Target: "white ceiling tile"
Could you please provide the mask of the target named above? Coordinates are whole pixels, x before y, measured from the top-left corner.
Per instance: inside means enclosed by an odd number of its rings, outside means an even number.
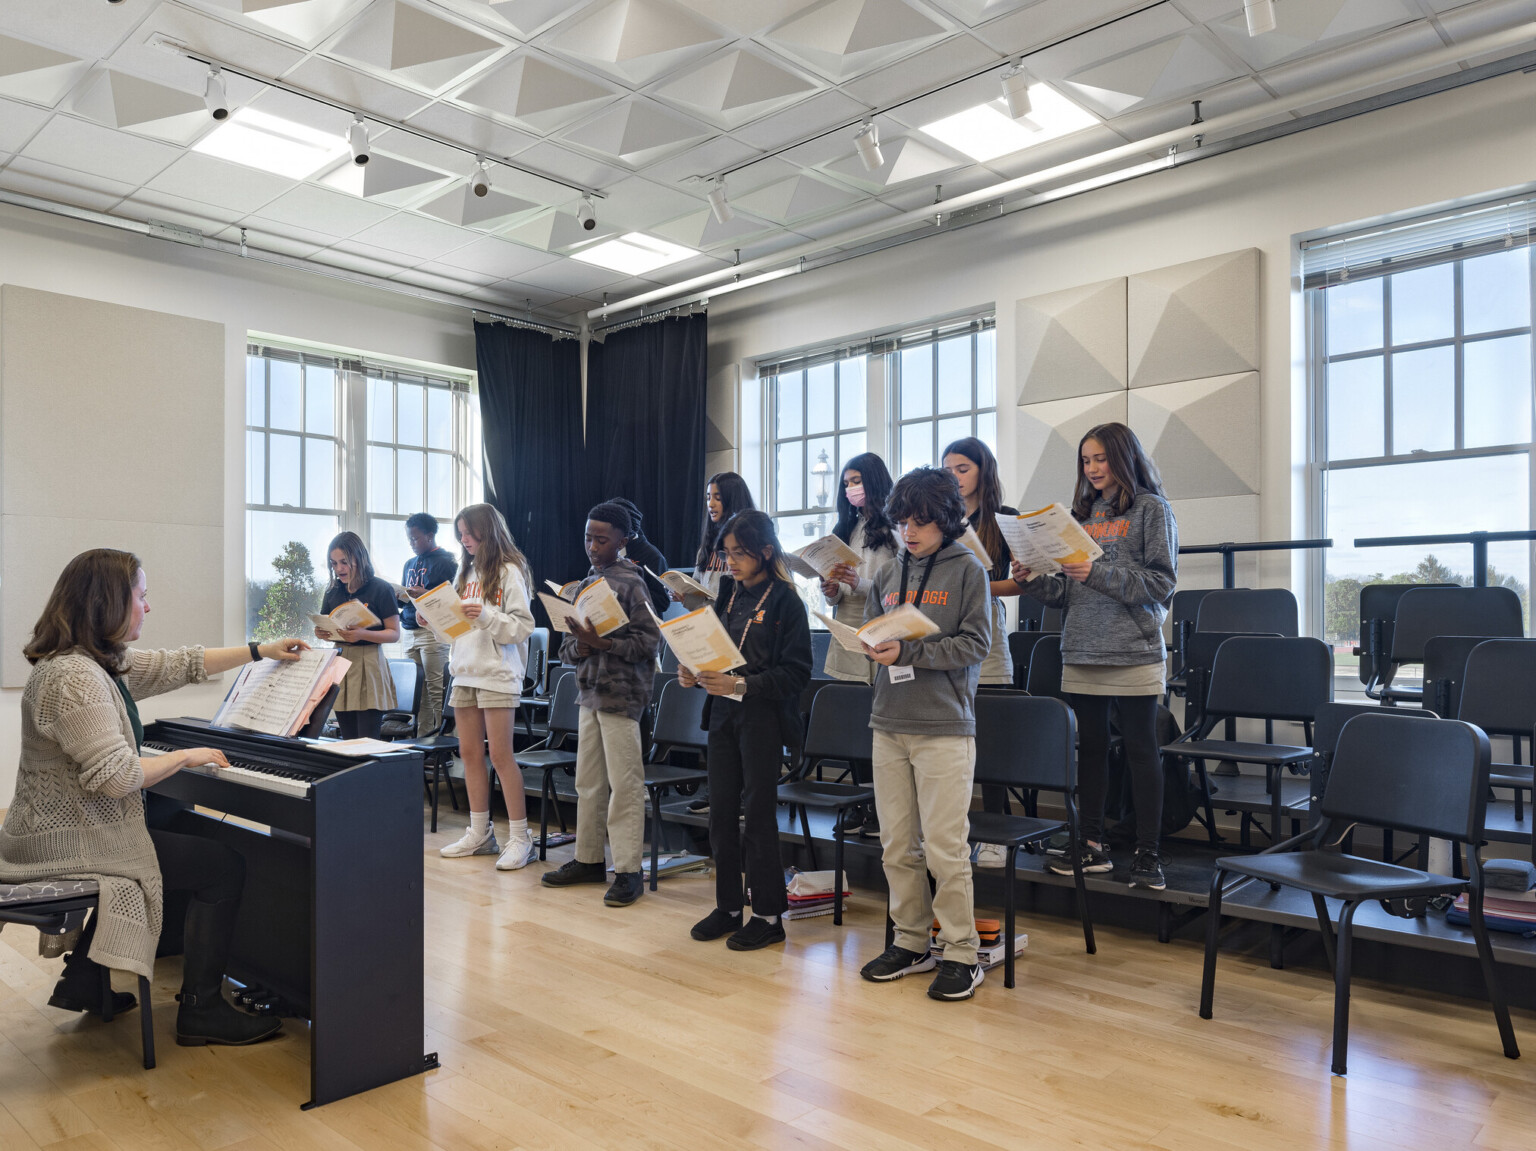
[[[630,175],[628,171],[596,160],[549,141],[543,141],[518,154],[516,161],[535,170],[584,188],[600,189]]]
[[[90,70],[91,62],[74,54],[18,38],[0,34],[0,95],[53,108]]]
[[[829,90],[784,110],[736,129],[732,135],[737,139],[764,150],[770,150],[801,138],[860,118],[870,109],[839,91]]]
[[[546,289],[512,279],[508,279],[468,294],[475,298],[521,308],[530,305],[536,308],[552,303],[562,298],[563,293]]]
[[[194,152],[187,152],[147,184],[147,188],[247,214],[255,211],[292,188],[294,182],[282,177]]]
[[[157,4],[159,0],[123,0],[111,4],[98,0],[10,0],[0,7],[0,27],[8,34],[60,47],[80,57],[97,58],[109,55],[133,30]]]
[[[574,213],[561,210],[551,210],[541,213],[526,221],[520,221],[502,230],[500,234],[511,241],[547,252],[563,253],[615,234],[615,226],[604,221],[599,208],[592,230],[584,229],[578,222]]]
[[[1440,18],[1440,25],[1453,41],[1461,41],[1514,26],[1519,23],[1536,19],[1536,0],[1485,0],[1485,2],[1468,6],[1456,11],[1448,12]]]
[[[433,93],[460,81],[508,48],[505,42],[428,10],[400,0],[378,0],[362,12],[329,46],[328,53],[387,73],[393,83],[413,84]]]
[[[670,0],[606,0],[583,10],[538,40],[544,46],[634,86],[650,83],[729,38],[712,25]]]
[[[440,275],[420,268],[399,273],[392,278],[396,281],[452,295],[463,295],[472,290],[486,286],[481,283],[463,281]]]
[[[114,208],[114,213],[142,220],[158,220],[194,229],[206,235],[210,235],[220,231],[240,217],[241,213],[228,209],[214,207],[200,201],[141,188],[133,193]]]
[[[574,260],[566,259],[518,274],[518,280],[523,283],[568,295],[596,291],[622,278],[623,273]]]
[[[1236,78],[1240,71],[1203,29],[1182,32],[1075,71],[1056,82],[1057,89],[1103,115],[1115,116],[1143,104],[1152,104],[1199,91]]]
[[[51,115],[47,110],[12,101],[0,99],[0,150],[10,152],[20,148]]]
[[[973,27],[1029,5],[1034,0],[931,0],[931,2],[969,26]]]
[[[716,219],[711,210],[705,208],[650,228],[651,233],[684,246],[700,250],[728,250],[739,247],[764,235],[778,230],[778,226],[755,218],[744,211],[736,210],[729,221],[723,224]]]
[[[905,56],[953,31],[953,25],[934,11],[925,11],[903,0],[824,0],[820,3],[803,10],[765,34],[765,39],[775,48],[834,80],[842,80]]]
[[[24,155],[13,156],[0,175],[0,186],[29,195],[105,212],[134,189],[132,185],[46,163],[30,160]]]
[[[1145,7],[1143,0],[1040,0],[1025,9],[1001,16],[978,25],[975,34],[999,52],[1008,55],[1028,52]]]
[[[697,179],[744,162],[758,154],[758,150],[722,134],[677,156],[648,165],[645,170],[646,177],[652,180],[691,187]]]
[[[258,214],[259,218],[281,224],[291,224],[335,239],[348,237],[391,216],[394,210],[327,189],[305,184],[297,187],[263,208]]]
[[[251,249],[266,251],[301,259],[309,257],[325,245],[308,242],[262,228],[245,225],[246,241]],[[240,244],[241,226],[233,226],[224,229],[216,234],[216,238],[235,244]]]
[[[644,230],[659,222],[672,219],[685,212],[703,206],[702,199],[638,177],[632,177],[606,187],[601,209],[603,220],[626,230]]]
[[[456,248],[464,246],[473,234],[437,220],[407,212],[401,212],[355,235],[353,239],[358,242],[371,244],[417,257],[421,261],[435,259]]]
[[[1183,126],[1190,126],[1191,136],[1200,130],[1192,125],[1193,109],[1190,100],[1178,100],[1151,107],[1139,108],[1114,118],[1110,124],[1116,131],[1133,140],[1145,138]],[[1265,104],[1272,100],[1272,96],[1255,79],[1244,77],[1201,91],[1198,95],[1201,99],[1201,115],[1205,119]]]
[[[440,265],[501,279],[514,278],[526,271],[543,266],[558,260],[559,256],[493,237],[483,237],[447,253],[434,262]]]
[[[257,111],[309,127],[344,139],[354,116],[352,112],[274,88],[267,88],[250,101],[249,106]]]
[[[1369,39],[1268,69],[1260,76],[1264,83],[1283,96],[1329,81],[1342,78],[1443,47],[1440,37],[1428,23],[1422,22],[1386,32]],[[1389,86],[1400,87],[1408,82],[1406,76]]]
[[[185,146],[214,126],[201,95],[141,78],[116,69],[101,69],[76,91],[69,105],[76,114],[111,128],[126,130]]]
[[[530,39],[559,19],[566,17],[585,4],[588,0],[447,0],[449,6],[471,19],[496,29],[510,31],[523,39]]]
[[[865,197],[846,187],[803,172],[735,198],[735,202],[753,214],[783,223],[824,215]]]
[[[399,261],[391,262],[377,259],[346,250],[341,245],[317,252],[310,258],[316,261],[351,271],[388,278],[403,270]]]
[[[857,155],[844,153],[821,169],[840,181],[877,194],[919,180],[930,182],[945,179],[945,174],[971,163],[941,147],[909,135],[893,138],[881,133],[882,165],[871,172]]]
[[[407,123],[435,133],[488,156],[503,158],[517,155],[537,141],[538,137],[455,107],[439,103],[425,109],[409,119]]]
[[[467,175],[472,172],[476,159],[473,152],[451,147],[401,130],[382,128],[370,134],[370,143],[376,148],[413,163],[435,168],[447,174]]]
[[[55,115],[33,138],[21,153],[34,159],[88,171],[95,174],[137,185],[146,182],[182,155],[180,149],[63,115]]]
[[[417,210],[456,226],[489,232],[523,218],[542,207],[534,202],[505,194],[494,185],[482,196],[477,196],[467,181],[449,188],[446,192],[419,205]]]
[[[359,72],[335,61],[316,56],[306,60],[285,78],[298,87],[321,94],[357,110],[404,121],[427,105],[429,97]]]
[[[257,75],[280,76],[303,58],[304,53],[293,46],[274,39],[265,30],[250,26],[241,27],[177,4],[161,3],[133,35],[133,42],[141,44],[157,34],[171,38],[208,57],[236,63]]]
[[[1030,54],[1023,64],[1034,78],[1051,81],[1125,53],[1131,52],[1192,27],[1191,22],[1170,3],[1136,13],[1073,37],[1051,47]]]
[[[1420,13],[1403,0],[1293,0],[1288,4],[1276,5],[1276,30],[1257,37],[1247,36],[1246,20],[1240,10],[1212,19],[1208,26],[1227,48],[1253,69],[1262,70],[1284,62],[1317,55],[1351,42],[1358,41],[1374,33],[1415,19]]]
[[[418,265],[417,271],[442,277],[470,287],[485,287],[495,283],[503,277],[488,275],[468,270],[440,261],[433,261]]]
[[[341,27],[371,0],[254,0],[215,0],[222,6],[234,7],[241,11],[244,19],[253,23],[265,33],[274,32],[312,47],[336,29]]]
[[[1005,61],[993,50],[971,37],[962,35],[949,38],[894,65],[856,76],[841,86],[846,93],[872,108],[883,108],[933,87],[938,79],[959,77],[981,69],[989,63],[998,63],[1000,77]]]
[[[896,209],[878,201],[870,200],[852,208],[812,222],[796,224],[796,231],[813,238],[822,238],[891,218],[900,214]]]
[[[684,150],[691,144],[710,135],[712,130],[700,121],[673,111],[654,101],[638,96],[631,96],[602,110],[562,133],[562,139],[586,149],[637,167]]]
[[[318,179],[325,186],[384,206],[402,207],[415,204],[441,191],[454,178],[446,173],[414,164],[375,150],[368,165],[357,165],[346,157]]]
[[[732,45],[726,50],[687,68],[655,89],[655,95],[702,117],[720,127],[730,128],[806,97],[820,85],[808,75],[792,70],[786,63],[769,57],[767,53]]]
[[[912,210],[934,202],[937,196],[946,199],[982,189],[998,182],[997,175],[978,164],[966,168],[933,175],[925,181],[913,182],[908,186],[892,189],[879,195],[881,201],[902,211]],[[941,192],[936,193],[936,188],[942,188]]]
[[[780,24],[811,7],[820,0],[678,0],[683,6],[697,13],[716,25],[743,36],[756,36]]]
[[[1122,145],[1126,142],[1123,136],[1104,125],[1087,128],[1075,134],[1048,141],[1034,147],[986,162],[986,167],[1004,177],[1009,179],[1071,161]]]
[[[498,63],[457,92],[455,99],[499,118],[510,120],[535,132],[545,133],[555,131],[622,95],[622,89],[554,63],[532,49],[524,49]]]

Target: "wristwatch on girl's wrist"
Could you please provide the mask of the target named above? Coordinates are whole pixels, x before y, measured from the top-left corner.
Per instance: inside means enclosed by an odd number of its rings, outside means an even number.
[[[734,678],[732,693],[731,693],[734,698],[739,700],[744,698],[747,690],[747,682],[745,678],[739,676]]]

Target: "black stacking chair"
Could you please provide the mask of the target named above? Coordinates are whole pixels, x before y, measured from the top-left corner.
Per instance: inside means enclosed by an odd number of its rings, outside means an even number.
[[[1062,628],[1062,609],[1048,607],[1041,601],[1029,596],[1020,596],[1018,602],[1018,619],[1016,631],[1021,633],[1042,632],[1060,632]]]
[[[386,740],[409,740],[415,737],[424,686],[424,679],[416,663],[409,659],[388,659],[398,707],[387,711],[382,716],[380,738]]]
[[[1065,701],[1062,689],[1062,662],[1061,637],[1059,633],[1048,633],[1038,641],[1032,649],[1024,686],[1029,695],[1050,697]]]
[[[1186,654],[1191,634],[1195,631],[1200,605],[1204,598],[1213,591],[1226,589],[1187,589],[1175,591],[1169,609],[1169,650],[1170,662],[1165,697],[1175,694],[1183,694],[1186,686],[1184,672],[1187,661]]]
[[[1392,687],[1391,679],[1403,664],[1423,664],[1427,640],[1436,636],[1458,636],[1496,638],[1521,638],[1524,634],[1522,608],[1517,594],[1507,587],[1410,587],[1398,601],[1388,663],[1378,666],[1379,685],[1366,685],[1367,696],[1391,702],[1424,703],[1423,692]]]
[[[1048,635],[1053,634],[1037,630],[1022,630],[1009,633],[1007,637],[1009,652],[1014,672],[1013,686],[1022,690],[1027,688],[1028,672],[1034,647]],[[1057,640],[1059,647],[1059,634]]]
[[[1236,635],[1263,635],[1269,638],[1283,638],[1277,633],[1247,633],[1197,632],[1188,633],[1184,654],[1183,677],[1185,688],[1184,728],[1187,732],[1196,729],[1205,719],[1210,682],[1216,654],[1222,644]],[[1235,738],[1235,721],[1227,724],[1226,735],[1230,740]],[[1272,739],[1270,725],[1266,725],[1266,739]]]
[[[1023,845],[1044,842],[1064,830],[1069,836],[1068,856],[1074,860],[1074,879],[1087,953],[1095,954],[1096,946],[1087,904],[1087,894],[1078,851],[1079,835],[1076,802],[1076,729],[1073,711],[1060,700],[1012,692],[980,693],[976,700],[976,783],[1003,786],[1019,794],[1041,790],[1058,792],[1064,797],[1066,820],[1049,820],[1009,814],[971,811],[969,841],[974,844],[995,844],[1005,847],[1005,987],[1014,987],[1015,894],[1017,853]]]
[[[519,707],[526,733],[530,739],[534,738],[534,718],[549,706],[549,699],[542,695],[548,664],[549,628],[538,627],[531,632],[527,641],[527,654]]]
[[[702,765],[708,737],[701,725],[707,694],[702,687],[684,688],[673,675],[670,682],[658,685],[659,698],[654,723],[650,754],[644,769],[644,782],[649,796],[652,820],[650,889],[656,891],[663,794],[673,788],[704,783],[708,774]],[[697,754],[700,766],[689,768],[668,763],[673,752],[692,752]]]
[[[826,673],[825,666],[831,638],[831,631],[813,630],[810,632],[812,653],[811,674],[813,680],[830,680],[834,678]]]
[[[1457,717],[1482,729],[1488,736],[1506,736],[1512,740],[1512,762],[1491,764],[1490,786],[1513,789],[1515,822],[1524,822],[1525,792],[1536,789],[1536,769],[1522,761],[1521,743],[1536,726],[1536,640],[1496,639],[1479,642],[1468,655]],[[1519,841],[1533,838],[1529,828],[1519,835]],[[1533,841],[1533,860],[1536,860],[1536,841]],[[1536,761],[1536,743],[1531,758]]]
[[[576,736],[579,723],[578,685],[573,671],[561,676],[554,691],[548,722],[548,734],[543,747],[516,753],[516,763],[520,769],[540,771],[541,775],[540,797],[541,801],[539,856],[541,861],[546,860],[549,813],[553,807],[562,832],[566,832],[566,824],[556,798],[553,777],[556,770],[574,776],[576,764],[576,751],[566,745],[568,738]]]
[[[1223,777],[1221,796],[1224,808],[1243,812],[1243,838],[1246,846],[1252,813],[1267,810],[1271,820],[1267,833],[1272,844],[1281,841],[1280,824],[1283,809],[1305,806],[1305,784],[1285,779],[1285,768],[1305,766],[1313,755],[1313,747],[1209,739],[1217,723],[1227,718],[1296,721],[1311,725],[1318,707],[1332,698],[1332,659],[1330,650],[1319,640],[1305,637],[1234,636],[1225,640],[1216,651],[1205,713],[1199,726],[1163,748],[1163,752],[1194,761],[1202,790],[1210,842],[1218,842],[1205,761],[1257,764],[1266,768],[1262,794],[1251,794],[1240,777]]]
[[[1286,588],[1264,588],[1260,589],[1217,589],[1209,591],[1198,603],[1195,632],[1257,633],[1277,634],[1286,638],[1299,635],[1297,602],[1293,593]]]
[[[661,650],[660,673],[675,678],[679,667],[679,661],[671,648],[663,642]]]
[[[98,908],[99,886],[95,879],[50,879],[18,884],[0,884],[0,924],[11,923],[35,927],[44,935],[63,935],[83,927],[87,916]],[[141,1031],[142,1065],[147,1070],[156,1068],[150,981],[142,975],[137,977]],[[101,1020],[110,1022],[114,1019],[113,996],[109,970],[103,966],[101,970]]]
[[[1468,657],[1475,647],[1486,641],[1486,636],[1436,636],[1426,640],[1423,664],[1423,707],[1445,717],[1455,717],[1459,709]]]
[[[1500,991],[1483,914],[1483,879],[1479,854],[1489,782],[1490,751],[1487,736],[1471,725],[1454,720],[1417,720],[1387,712],[1351,718],[1341,732],[1320,810],[1319,826],[1261,854],[1220,858],[1210,888],[1207,936],[1199,1014],[1211,1018],[1223,888],[1229,874],[1309,891],[1335,984],[1332,1072],[1346,1074],[1353,918],[1360,904],[1378,900],[1389,912],[1413,915],[1430,897],[1466,892],[1472,932],[1506,1057],[1520,1056],[1508,1012]],[[1409,834],[1442,838],[1464,845],[1470,864],[1470,878],[1459,879],[1355,856],[1339,847],[1348,829],[1357,823],[1398,829]],[[1342,900],[1336,938],[1325,899]]]
[[[796,776],[778,786],[778,801],[789,804],[791,822],[797,813],[813,870],[818,867],[807,812],[810,807],[834,812],[834,925],[841,925],[844,860],[844,814],[848,809],[874,803],[873,786],[824,782],[811,777],[823,761],[840,761],[851,766],[872,762],[872,734],[869,724],[872,702],[871,686],[833,681],[820,688],[812,702],[810,720]]]
[[[1441,717],[1434,712],[1422,709],[1387,708],[1375,703],[1345,703],[1332,702],[1319,705],[1314,722],[1312,740],[1314,753],[1309,772],[1311,820],[1313,827],[1320,818],[1320,805],[1343,726],[1357,715],[1393,714],[1415,718],[1437,719]],[[1383,861],[1391,863],[1403,862],[1394,857],[1393,830],[1383,829]],[[1418,847],[1418,866],[1423,869],[1428,867],[1428,840],[1421,837]],[[1346,851],[1351,849],[1352,832],[1345,840]]]
[[[454,710],[450,702],[452,689],[452,676],[445,673],[443,702],[438,730],[430,736],[401,742],[422,751],[424,768],[427,776],[426,786],[431,802],[431,832],[436,833],[438,823],[439,789],[446,780],[453,810],[459,810],[450,769],[453,759],[459,748],[459,740],[453,733],[455,729]]]
[[[1358,630],[1359,642],[1353,653],[1359,657],[1359,679],[1368,689],[1382,683],[1389,686],[1397,668],[1389,666],[1397,607],[1404,593],[1415,587],[1438,588],[1455,588],[1461,585],[1445,583],[1427,584],[1368,584],[1361,587]]]

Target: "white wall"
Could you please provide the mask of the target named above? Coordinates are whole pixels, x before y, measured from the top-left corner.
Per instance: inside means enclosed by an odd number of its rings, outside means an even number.
[[[208,645],[235,644],[244,640],[244,404],[246,332],[256,331],[470,370],[476,365],[470,313],[340,281],[0,205],[0,282],[212,321],[225,326],[223,475],[186,479],[222,485],[225,529],[222,556],[188,556],[223,588],[223,635],[207,636]],[[0,807],[10,800],[19,745],[19,690],[0,691]],[[157,698],[145,706],[144,716],[211,715],[224,688],[211,685]],[[175,467],[178,428],[168,425],[156,442],[123,444],[125,454],[143,457],[157,467]],[[60,452],[60,483],[69,482],[69,471],[79,463]],[[50,585],[58,572],[37,570],[31,577]],[[152,616],[144,642],[155,642]]]
[[[1246,248],[1261,249],[1260,321],[1262,358],[1260,539],[1299,538],[1309,533],[1304,496],[1306,428],[1304,345],[1294,267],[1298,234],[1515,187],[1536,179],[1536,76],[1518,73],[1324,127],[837,265],[720,297],[710,305],[710,373],[740,361],[744,380],[753,376],[752,361],[782,352],[990,305],[996,306],[1000,461],[1005,485],[1017,494],[1032,464],[1006,449],[1014,440],[1014,300]],[[1302,596],[1301,562],[1276,552],[1239,575],[1267,586],[1292,585]],[[742,426],[755,428],[743,401]]]

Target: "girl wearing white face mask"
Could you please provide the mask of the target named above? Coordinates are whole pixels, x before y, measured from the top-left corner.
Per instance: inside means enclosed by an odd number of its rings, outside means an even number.
[[[833,534],[861,556],[857,566],[839,565],[828,580],[822,581],[822,591],[836,619],[856,629],[866,622],[866,598],[873,575],[897,554],[893,527],[884,510],[893,483],[884,461],[876,453],[862,453],[844,464],[836,500],[838,519]],[[872,684],[875,665],[862,656],[847,651],[834,642],[828,646],[825,674],[840,680]]]

